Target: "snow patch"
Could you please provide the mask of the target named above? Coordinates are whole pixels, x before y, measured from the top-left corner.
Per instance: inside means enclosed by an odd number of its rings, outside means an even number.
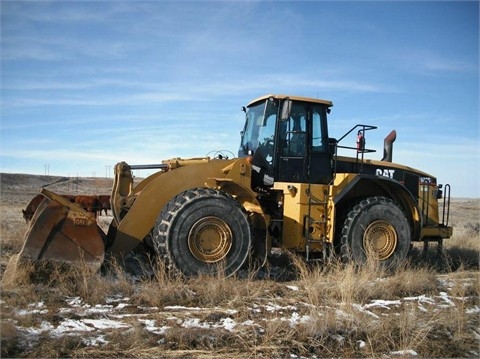
[[[83,343],[87,346],[98,346],[107,344],[110,343],[106,340],[104,335],[100,335],[96,337],[92,337],[86,338],[83,340]]]
[[[404,356],[408,355],[409,356],[417,356],[418,354],[414,350],[406,349],[408,350],[403,350],[390,352],[391,355],[395,355]]]
[[[466,314],[473,314],[480,313],[480,307],[477,305],[476,305],[472,308],[470,308],[466,310]]]
[[[139,320],[144,326],[145,330],[146,330],[154,334],[163,335],[165,335],[166,331],[171,327],[166,326],[158,327],[155,325],[156,321],[155,320],[147,319],[139,319]]]
[[[125,323],[118,321],[107,319],[83,319],[82,321],[87,324],[89,324],[95,328],[98,329],[116,329],[128,327]]]
[[[401,301],[399,300],[372,300],[370,304],[367,304],[363,307],[365,308],[382,307],[380,308],[389,309],[390,311],[390,306],[394,305],[395,306],[399,306],[401,305]]]
[[[353,303],[355,304],[352,304],[352,307],[358,311],[366,314],[371,316],[376,319],[377,319],[381,318],[376,314],[372,312],[365,309],[364,308],[362,305],[357,304]]]
[[[364,349],[366,347],[366,343],[362,340],[359,340],[355,343],[357,344],[357,348],[360,349]]]

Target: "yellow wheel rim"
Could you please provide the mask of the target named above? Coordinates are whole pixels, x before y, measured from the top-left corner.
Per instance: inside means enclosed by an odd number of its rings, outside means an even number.
[[[366,229],[363,238],[363,245],[367,255],[372,256],[380,260],[386,260],[393,254],[397,246],[398,241],[397,234],[394,227],[389,222],[382,220],[378,220],[371,223]]]
[[[193,225],[189,233],[188,240],[188,244],[190,251],[195,258],[206,263],[214,263],[219,261],[226,257],[232,246],[232,233],[230,227],[224,221],[217,217],[210,216],[201,219]]]

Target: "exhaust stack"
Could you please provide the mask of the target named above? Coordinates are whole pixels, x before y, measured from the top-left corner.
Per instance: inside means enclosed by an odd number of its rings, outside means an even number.
[[[393,148],[393,143],[396,139],[396,131],[392,130],[388,136],[384,139],[384,154],[382,159],[380,160],[383,161],[388,162],[392,162]]]

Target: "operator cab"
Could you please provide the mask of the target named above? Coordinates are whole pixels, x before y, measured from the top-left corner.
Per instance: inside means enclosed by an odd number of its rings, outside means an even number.
[[[301,183],[319,183],[326,184],[330,182],[332,178],[331,154],[329,148],[327,116],[332,105],[330,101],[293,96],[275,95],[267,95],[252,101],[244,110],[246,114],[246,120],[244,129],[241,134],[241,141],[238,157],[252,157],[254,187],[270,187],[275,181]]]

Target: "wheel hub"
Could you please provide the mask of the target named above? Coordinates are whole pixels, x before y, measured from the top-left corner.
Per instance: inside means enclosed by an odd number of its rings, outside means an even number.
[[[386,260],[393,254],[397,246],[398,238],[394,227],[389,222],[382,220],[378,220],[369,224],[365,231],[363,238],[363,246],[368,255],[372,255],[379,260]]]
[[[210,216],[201,219],[193,225],[189,233],[188,244],[190,251],[195,258],[206,263],[212,263],[217,262],[226,257],[232,246],[232,233],[230,228],[227,223],[217,217]]]

